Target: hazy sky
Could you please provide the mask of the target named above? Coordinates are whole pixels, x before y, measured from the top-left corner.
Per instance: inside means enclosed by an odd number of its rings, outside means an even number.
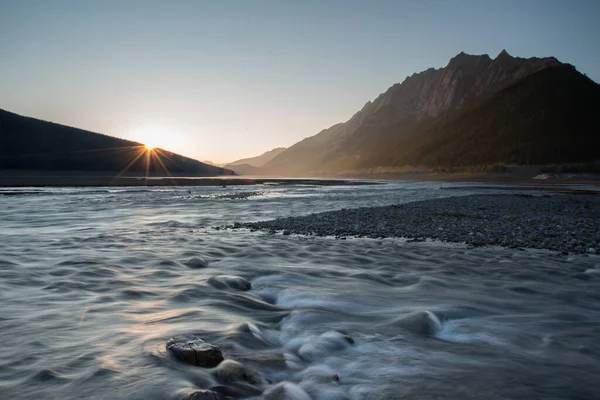
[[[339,1],[269,1],[35,0],[0,0],[0,108],[89,130],[154,144],[198,159],[222,162],[256,155],[274,147],[290,145],[333,124],[348,119],[369,100],[412,73],[432,67],[442,67],[458,52],[496,56],[503,48],[516,57],[554,56],[600,82],[600,1],[507,0]]]

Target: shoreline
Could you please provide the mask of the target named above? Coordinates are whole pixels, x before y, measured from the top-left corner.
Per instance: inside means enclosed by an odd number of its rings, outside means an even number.
[[[333,236],[340,239],[349,237],[386,238],[402,238],[420,241],[429,239],[452,243],[464,243],[471,246],[498,246],[518,249],[529,248],[579,254],[600,254],[600,195],[585,193],[576,195],[559,193],[541,195],[481,194],[428,200],[389,206],[349,209],[250,223],[237,223],[226,228],[234,229],[245,228],[255,231],[281,232],[285,235],[295,234],[321,236]]]
[[[507,172],[451,172],[375,170],[371,171],[348,171],[332,175],[325,173],[317,173],[313,175],[244,175],[194,176],[178,174],[172,175],[151,175],[147,177],[142,173],[125,172],[122,176],[120,171],[65,171],[0,169],[0,187],[75,187],[108,186],[205,186],[275,184],[307,184],[326,185],[371,184],[387,182],[424,182],[457,183],[488,185],[526,185],[534,187],[570,185],[586,185],[600,188],[600,174],[568,174],[560,176],[548,176],[549,179],[534,179],[539,173],[543,165],[533,165],[531,166],[511,166]]]
[[[191,177],[158,177],[128,176],[120,177],[101,175],[7,175],[0,172],[0,188],[37,187],[88,187],[101,186],[105,187],[142,186],[206,186],[259,185],[265,184],[276,185],[318,185],[322,186],[345,185],[375,185],[387,182],[427,182],[480,184],[481,189],[486,185],[518,185],[518,189],[542,190],[546,187],[556,187],[572,185],[586,185],[600,188],[600,181],[596,180],[572,179],[538,180],[520,177],[504,178],[496,176],[481,177],[480,175],[474,176],[458,176],[450,174],[397,176],[378,179],[374,177],[305,177],[229,176]],[[453,189],[448,187],[440,189]]]
[[[234,177],[229,176],[217,177],[152,177],[148,178],[142,177],[122,177],[84,176],[14,176],[8,177],[0,175],[0,188],[45,187],[124,187],[131,186],[136,187],[187,186],[234,186],[257,185],[311,185],[326,186],[349,185],[375,185],[383,183],[375,181],[365,181],[348,179],[288,178],[268,178],[264,177],[258,178]]]

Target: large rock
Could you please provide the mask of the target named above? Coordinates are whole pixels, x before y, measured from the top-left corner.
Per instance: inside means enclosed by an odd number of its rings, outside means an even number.
[[[175,355],[181,360],[189,364],[207,368],[212,368],[217,366],[224,359],[219,347],[210,344],[192,335],[178,335],[168,340],[166,347],[167,350]]]
[[[208,279],[208,283],[214,287],[220,289],[227,289],[227,288],[244,291],[247,291],[251,289],[251,283],[247,280],[243,278],[238,276],[226,275],[216,275],[218,276],[213,276]]]
[[[421,311],[419,312],[415,312],[399,317],[392,322],[393,325],[417,334],[427,335],[431,335],[437,332],[441,329],[441,323],[436,315],[428,311]]]

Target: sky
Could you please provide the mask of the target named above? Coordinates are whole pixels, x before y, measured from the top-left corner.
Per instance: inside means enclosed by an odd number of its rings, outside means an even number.
[[[459,52],[495,56],[503,49],[519,57],[554,57],[571,64],[597,82],[600,78],[600,1],[508,0],[391,0],[387,1],[321,0],[242,0],[238,1],[164,0],[0,0],[0,109],[157,146],[201,160],[221,163],[260,154],[272,148],[291,145],[336,123],[346,121],[367,102],[407,76],[431,67],[442,68]]]

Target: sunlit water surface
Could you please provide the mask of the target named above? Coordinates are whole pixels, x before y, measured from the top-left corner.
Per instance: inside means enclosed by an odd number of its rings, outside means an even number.
[[[270,384],[292,382],[314,399],[409,399],[600,398],[600,260],[596,257],[559,255],[542,251],[521,251],[493,248],[468,249],[464,246],[434,243],[410,243],[397,239],[336,239],[213,229],[234,222],[255,221],[343,208],[391,204],[474,192],[478,189],[444,191],[435,183],[395,183],[378,186],[321,187],[311,186],[269,186],[213,188],[156,188],[20,189],[29,195],[0,196],[0,398],[15,399],[171,399],[183,389],[207,388],[218,384],[208,371],[180,363],[165,351],[165,342],[175,334],[193,333],[222,348],[225,356],[257,368]],[[441,320],[441,328],[429,335],[415,333],[393,324],[400,316],[413,311],[430,311]],[[223,274],[240,276],[252,281],[252,291],[244,292],[210,286],[208,278]],[[189,268],[185,263],[195,257],[209,261],[208,268]],[[354,344],[335,342],[339,331],[353,338]],[[226,198],[236,192],[257,192],[243,200]]]

